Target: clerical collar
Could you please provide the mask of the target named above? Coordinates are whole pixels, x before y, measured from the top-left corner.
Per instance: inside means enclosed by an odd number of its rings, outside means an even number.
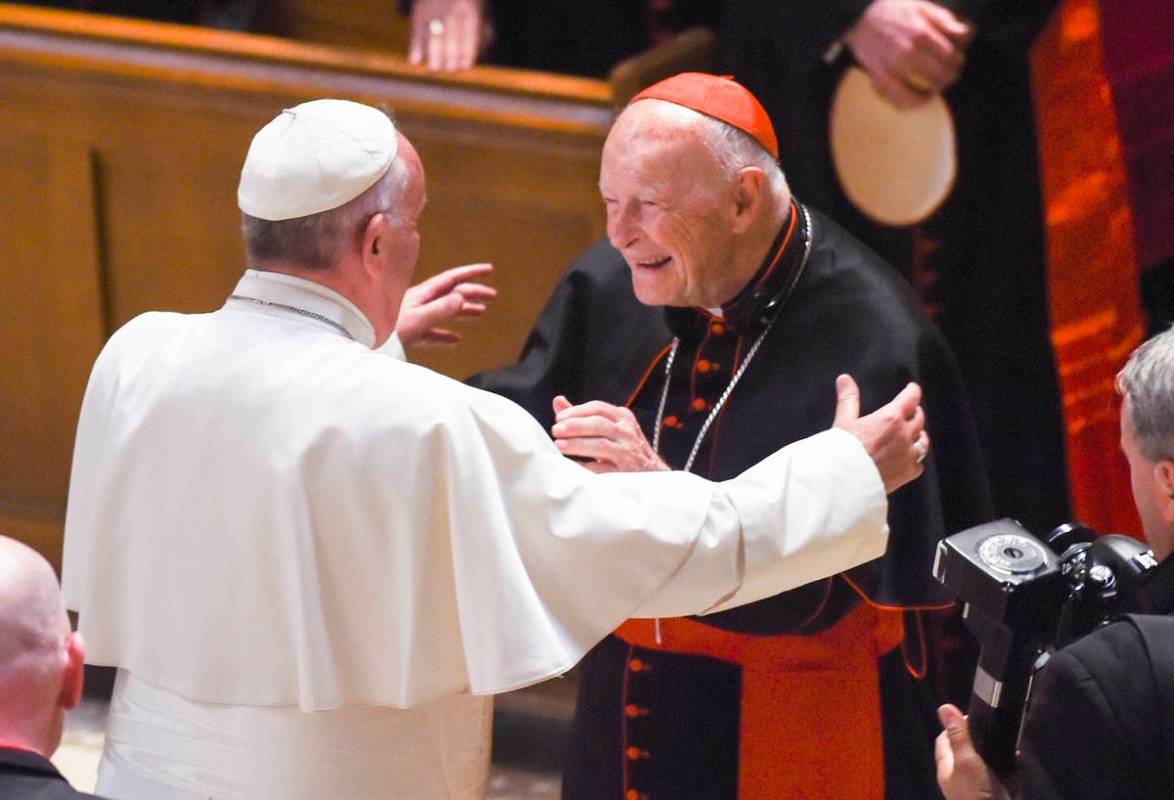
[[[323,326],[335,326],[352,339],[372,348],[375,342],[375,329],[357,306],[341,294],[319,283],[283,273],[247,269],[234,289],[230,301],[240,303],[254,302],[262,313],[272,313],[285,316],[293,316],[297,313],[287,311],[282,307],[301,310],[300,317],[313,323],[316,317]]]
[[[806,216],[796,201],[792,200],[789,216],[783,223],[762,263],[752,278],[732,300],[722,305],[721,316],[731,328],[744,332],[759,329],[769,321],[769,312],[791,287],[802,262],[810,232],[807,228]],[[709,322],[717,316],[707,309],[691,308],[665,308],[667,326],[677,336],[687,339],[692,331],[707,329]]]

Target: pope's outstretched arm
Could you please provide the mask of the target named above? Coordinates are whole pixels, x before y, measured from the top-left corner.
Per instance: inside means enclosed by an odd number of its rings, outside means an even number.
[[[880,475],[887,494],[920,475],[929,446],[929,438],[925,430],[925,415],[920,405],[921,389],[916,383],[910,383],[888,404],[863,418],[859,416],[859,388],[849,375],[840,375],[836,381],[837,405],[833,426],[854,434],[862,443]],[[557,446],[566,455],[586,460],[584,466],[596,473],[664,471],[671,469],[652,449],[630,409],[600,401],[591,401],[574,406],[562,395],[554,398],[555,425],[550,430]]]
[[[837,378],[837,410],[831,430],[789,445],[733,479],[720,483],[711,497],[711,510],[693,551],[671,578],[632,617],[673,616],[716,612],[759,600],[844,570],[882,555],[887,544],[886,495],[920,475],[928,442],[918,384],[910,384],[889,403],[866,417],[859,417],[859,390],[849,375]],[[729,560],[716,557],[718,549],[730,546],[729,527],[738,528],[735,574],[725,576],[731,589],[718,598],[706,593],[704,586],[720,583],[719,570],[729,569]],[[724,516],[726,502],[738,519],[734,525]]]

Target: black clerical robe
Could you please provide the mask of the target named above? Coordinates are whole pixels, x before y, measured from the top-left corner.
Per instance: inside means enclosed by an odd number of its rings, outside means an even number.
[[[885,403],[912,379],[922,384],[933,445],[924,476],[891,496],[889,550],[883,560],[739,609],[690,620],[661,620],[659,644],[652,621],[630,621],[585,658],[564,791],[564,798],[880,797],[880,710],[883,705],[885,780],[891,797],[932,797],[932,734],[922,722],[933,703],[905,672],[924,670],[926,656],[915,621],[903,634],[901,609],[940,606],[950,601],[930,575],[935,543],[943,536],[989,518],[989,502],[971,417],[952,356],[901,277],[829,219],[811,211],[810,255],[804,214],[795,215],[748,289],[718,317],[692,309],[657,309],[638,303],[623,259],[605,242],[580,255],[548,301],[517,366],[475,377],[472,382],[517,400],[546,425],[553,423],[552,396],[630,405],[651,442],[664,384],[665,360],[674,333],[680,338],[661,421],[661,451],[672,467],[681,468],[702,425],[756,339],[762,342],[703,440],[691,469],[714,480],[732,477],[783,445],[829,427],[835,413],[835,377],[847,371],[859,382],[865,412]]]

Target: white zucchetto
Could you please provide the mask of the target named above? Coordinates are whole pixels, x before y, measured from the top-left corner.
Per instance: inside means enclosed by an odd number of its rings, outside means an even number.
[[[353,199],[372,186],[388,171],[396,155],[397,139],[394,124],[384,112],[363,104],[338,99],[322,99],[307,102],[286,110],[266,125],[254,136],[243,165],[238,190],[238,206],[244,213],[257,218],[274,221],[303,217],[336,208]]]

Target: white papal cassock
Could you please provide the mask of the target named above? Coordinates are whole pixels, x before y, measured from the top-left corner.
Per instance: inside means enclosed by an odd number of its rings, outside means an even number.
[[[69,607],[78,611],[90,662],[120,668],[104,771],[109,792],[147,778],[167,797],[477,797],[485,788],[490,695],[560,675],[625,618],[703,613],[763,598],[880,556],[886,543],[886,499],[876,469],[855,437],[837,429],[794,444],[733,480],[715,484],[682,472],[596,475],[559,454],[545,431],[515,405],[373,349],[374,330],[354,305],[327,288],[289,276],[248,271],[223,309],[207,314],[148,313],[114,334],[94,365],[79,424],[67,515],[63,584]]]

